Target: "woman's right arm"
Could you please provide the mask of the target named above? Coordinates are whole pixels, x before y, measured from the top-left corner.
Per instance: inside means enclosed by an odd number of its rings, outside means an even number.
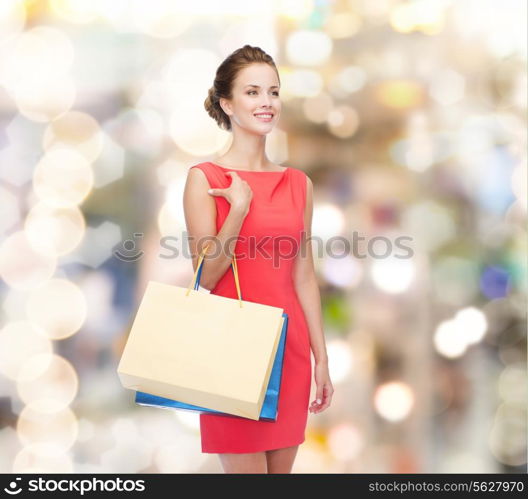
[[[216,255],[206,257],[202,266],[200,285],[208,290],[212,290],[231,264],[234,250],[242,224],[249,210],[252,194],[249,185],[234,172],[227,172],[232,175],[231,185],[225,189],[212,189],[212,194],[208,194],[209,184],[204,172],[199,168],[191,168],[188,173],[183,196],[183,204],[193,268],[196,272],[199,256],[205,245],[213,241],[207,251],[207,255]],[[216,205],[213,195],[219,195],[225,197],[230,204],[230,210],[219,232],[216,234]]]

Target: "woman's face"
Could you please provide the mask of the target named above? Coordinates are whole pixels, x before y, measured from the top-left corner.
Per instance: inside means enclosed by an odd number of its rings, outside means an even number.
[[[237,126],[259,134],[266,134],[270,132],[278,121],[281,109],[281,103],[279,95],[279,82],[275,69],[265,63],[254,63],[239,72],[233,84],[232,100],[221,99],[221,105],[230,118],[233,129]]]

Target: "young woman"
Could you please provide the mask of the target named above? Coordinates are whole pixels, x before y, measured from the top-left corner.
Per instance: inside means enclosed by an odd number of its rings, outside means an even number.
[[[283,308],[288,315],[288,322],[277,420],[273,422],[228,417],[211,414],[200,414],[202,453],[218,453],[225,473],[290,473],[299,445],[304,442],[308,412],[319,413],[329,407],[333,392],[323,331],[319,291],[316,279],[310,242],[313,186],[308,176],[299,169],[273,164],[265,155],[266,136],[277,123],[281,110],[279,75],[273,59],[260,48],[246,45],[228,56],[220,65],[205,105],[206,110],[219,126],[233,133],[232,145],[224,155],[213,162],[204,162],[190,167],[184,192],[184,208],[194,270],[200,253],[206,244],[211,243],[203,264],[200,284],[214,294],[238,298],[231,266],[233,253],[237,262],[242,299]],[[310,349],[313,354],[315,365],[316,400],[309,403],[312,372]]]

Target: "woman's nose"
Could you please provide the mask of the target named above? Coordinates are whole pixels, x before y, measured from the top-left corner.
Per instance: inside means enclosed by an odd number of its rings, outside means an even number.
[[[264,95],[261,102],[262,107],[271,107],[271,98],[269,95],[265,94]]]

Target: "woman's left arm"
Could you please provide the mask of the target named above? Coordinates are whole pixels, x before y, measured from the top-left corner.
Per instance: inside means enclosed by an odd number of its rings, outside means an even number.
[[[311,179],[306,175],[306,201],[304,217],[304,225],[305,229],[294,265],[293,276],[295,289],[306,318],[309,330],[310,343],[315,363],[316,400],[311,403],[309,410],[314,413],[323,412],[330,404],[334,390],[329,376],[328,361],[323,328],[320,293],[317,282],[312,254],[311,229],[313,214],[313,185]]]

